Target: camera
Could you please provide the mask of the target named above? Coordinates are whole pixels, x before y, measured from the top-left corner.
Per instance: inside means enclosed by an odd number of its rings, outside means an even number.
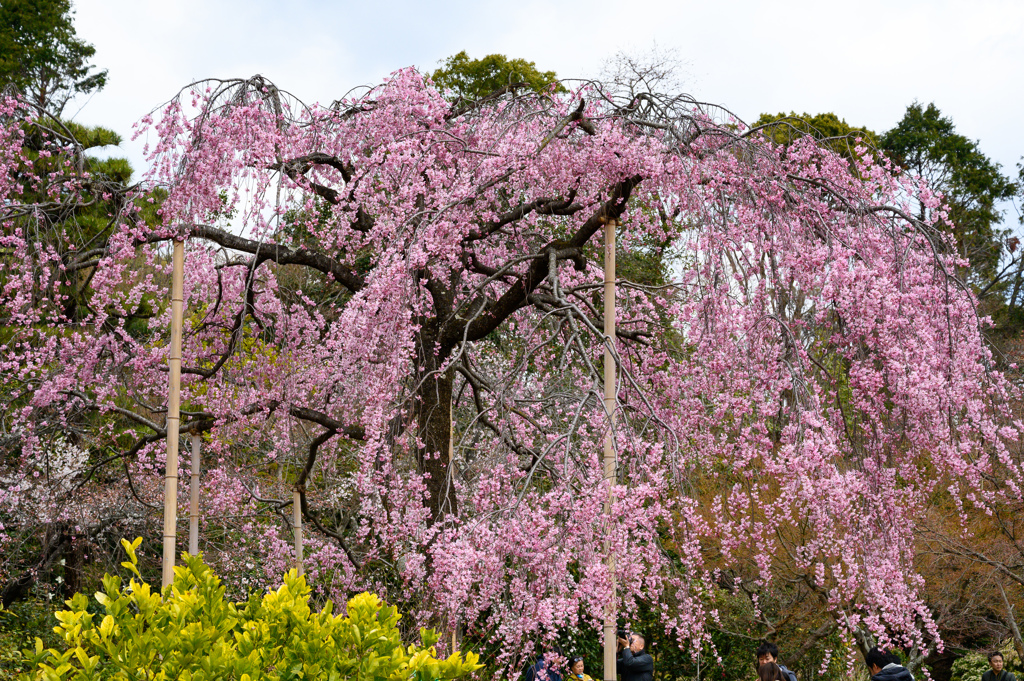
[[[629,636],[629,631],[623,628],[619,628],[617,632],[617,637],[620,638],[628,640]]]

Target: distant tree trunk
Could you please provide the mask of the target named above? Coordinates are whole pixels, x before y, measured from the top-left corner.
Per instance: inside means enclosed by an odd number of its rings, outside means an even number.
[[[70,545],[70,536],[65,532],[63,527],[51,527],[45,532],[43,547],[39,560],[36,565],[27,569],[7,583],[0,590],[0,603],[5,609],[15,602],[25,599],[34,585],[41,576],[47,574],[55,562],[68,553]]]
[[[1014,279],[1014,284],[1009,304],[1009,309],[1011,312],[1015,309],[1021,285],[1022,275],[1024,272],[1024,254],[1022,254],[1016,272]]]
[[[997,581],[999,588],[1006,611],[1006,620],[1012,635],[1015,649],[1018,655],[1018,659],[1024,661],[1024,641],[1016,621],[1013,607],[1010,603],[1001,581]]]
[[[191,453],[190,507],[189,520],[189,555],[198,555],[199,523],[199,500],[201,463],[200,452],[201,442],[200,437],[196,432],[190,435]]]
[[[423,446],[417,447],[417,461],[420,472],[427,476],[426,482],[431,519],[436,522],[446,515],[458,515],[457,500],[449,480],[451,432],[451,406],[454,372],[450,369],[438,371],[452,350],[434,353],[435,343],[429,341],[422,346],[419,359],[421,370],[417,375],[420,385],[416,392],[417,403],[415,409],[417,436]]]
[[[62,591],[65,598],[69,598],[82,590],[82,580],[87,543],[84,538],[80,537],[71,540],[68,550],[64,550],[64,563],[63,576],[64,582]]]
[[[925,656],[922,650],[915,646],[908,654],[907,657],[906,668],[913,674],[915,674],[925,660]]]
[[[0,602],[5,608],[18,601],[27,597],[32,587],[41,576],[45,576],[61,558],[65,558],[63,577],[65,581],[64,593],[75,594],[82,589],[82,573],[85,562],[85,552],[93,543],[98,534],[121,518],[111,517],[98,524],[73,533],[71,525],[59,524],[52,526],[46,532],[40,557],[35,565],[24,570],[21,574],[14,577],[0,588]]]
[[[873,635],[869,632],[860,628],[856,628],[852,633],[856,644],[861,653],[863,658],[865,658],[872,647],[876,646],[876,641]]]
[[[25,571],[16,578],[8,582],[0,591],[0,603],[5,609],[10,607],[14,603],[25,598],[29,590],[35,582],[36,576],[34,568]]]

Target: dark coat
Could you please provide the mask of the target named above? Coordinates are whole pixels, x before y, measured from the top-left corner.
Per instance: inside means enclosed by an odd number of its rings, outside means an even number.
[[[782,672],[785,677],[791,681],[797,681],[797,678],[794,672],[789,669],[783,665],[779,665]]]
[[[543,654],[538,659],[535,664],[528,668],[524,676],[524,681],[562,681],[561,676],[556,670],[550,670],[546,669],[546,665]]]
[[[904,667],[894,663],[890,663],[884,667],[881,671],[871,677],[871,681],[914,681],[913,675]]]
[[[993,670],[989,669],[982,674],[981,681],[1016,681],[1016,678],[1014,674],[1003,669],[998,677],[994,674]]]
[[[654,662],[652,656],[643,650],[634,655],[628,647],[621,651],[617,660],[617,669],[621,677],[621,681],[653,681]]]

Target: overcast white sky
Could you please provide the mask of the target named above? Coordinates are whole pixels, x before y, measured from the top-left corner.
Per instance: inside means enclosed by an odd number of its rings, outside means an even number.
[[[393,70],[410,65],[432,71],[442,59],[464,49],[474,58],[493,53],[525,58],[563,77],[593,77],[616,52],[649,50],[652,44],[678,52],[686,88],[696,98],[725,105],[747,121],[766,111],[834,112],[852,123],[882,132],[896,124],[911,101],[933,102],[1010,175],[1024,152],[1024,0],[925,1],[896,0],[729,2],[591,0],[570,2],[536,0],[415,2],[411,1],[245,0],[75,0],[77,33],[97,48],[95,64],[110,71],[107,89],[67,108],[83,123],[107,125],[129,138],[131,124],[192,80],[208,77],[245,77],[260,73],[306,101],[331,101],[355,85],[374,84]],[[139,146],[126,142],[123,151],[139,166]]]

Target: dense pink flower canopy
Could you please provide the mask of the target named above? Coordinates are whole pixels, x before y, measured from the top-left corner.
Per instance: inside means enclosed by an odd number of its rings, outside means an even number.
[[[992,468],[1006,466],[1017,491],[1023,478],[1006,453],[1020,426],[1007,420],[1010,387],[990,367],[971,293],[955,279],[944,236],[911,216],[912,201],[938,206],[939,199],[862,150],[854,165],[806,137],[784,148],[688,99],[646,95],[622,102],[591,84],[563,95],[511,93],[472,105],[452,104],[418,73],[408,69],[359,96],[327,106],[302,106],[264,80],[198,83],[143,125],[153,163],[149,186],[165,188],[160,224],[147,224],[127,201],[101,246],[38,238],[18,212],[18,112],[9,105],[2,158],[3,248],[19,255],[2,261],[2,311],[10,332],[0,368],[20,390],[21,409],[4,415],[23,437],[22,481],[2,493],[22,513],[65,513],[95,524],[117,504],[97,482],[75,486],[73,507],[32,482],[31,473],[52,449],[43,427],[80,428],[89,413],[89,442],[111,448],[118,418],[137,443],[124,457],[135,497],[157,501],[166,392],[167,240],[186,242],[183,429],[204,433],[203,512],[207,527],[239,528],[222,551],[225,569],[250,580],[254,559],[271,575],[287,566],[291,552],[283,511],[297,486],[310,530],[307,570],[322,592],[335,596],[367,586],[414,607],[423,620],[482,628],[512,655],[524,641],[564,627],[596,624],[611,594],[604,538],[617,556],[618,604],[630,613],[640,600],[661,605],[666,626],[683,642],[704,640],[716,607],[710,594],[741,578],[733,565],[754,555],[753,582],[770,585],[781,562],[811,583],[843,629],[919,644],[936,636],[913,566],[915,524],[932,493],[947,486],[971,503]],[[607,422],[602,406],[601,229],[615,218],[622,260],[657,265],[657,277],[620,273],[615,351],[619,368],[615,504],[609,516],[600,453]],[[90,249],[88,312],[71,319],[62,310],[85,249]],[[141,308],[154,310],[144,333],[128,327]]]

